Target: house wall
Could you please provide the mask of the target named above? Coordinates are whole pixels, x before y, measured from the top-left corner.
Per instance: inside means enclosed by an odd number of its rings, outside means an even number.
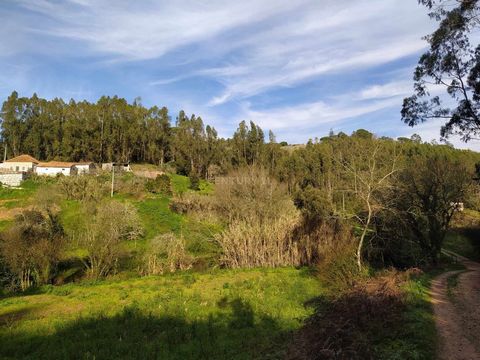
[[[32,171],[34,167],[34,163],[30,162],[5,162],[0,164],[0,168],[12,171]]]
[[[92,164],[82,164],[78,165],[79,164],[75,165],[75,167],[77,170],[78,174],[89,174],[93,172],[94,170],[94,165]]]
[[[0,183],[5,186],[11,186],[15,187],[20,186],[21,182],[27,178],[27,175],[24,173],[5,173],[1,174],[0,172]]]
[[[55,176],[58,174],[62,174],[66,176],[68,176],[72,175],[72,167],[67,167],[63,168],[57,167],[36,167],[36,173],[39,175]]]

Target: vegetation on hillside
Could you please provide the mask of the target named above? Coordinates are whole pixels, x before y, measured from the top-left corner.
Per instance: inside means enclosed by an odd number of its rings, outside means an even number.
[[[8,356],[38,357],[58,344],[59,335],[71,339],[71,346],[91,347],[87,356],[118,356],[100,347],[97,328],[113,334],[105,339],[109,349],[122,338],[121,354],[138,357],[132,344],[144,339],[148,354],[176,357],[192,354],[197,357],[213,358],[235,353],[240,358],[297,356],[305,359],[296,341],[306,349],[321,349],[323,355],[384,358],[392,351],[418,358],[432,357],[432,346],[423,346],[434,337],[426,292],[430,268],[442,265],[441,250],[446,246],[473,258],[477,244],[468,240],[479,226],[477,218],[464,219],[480,209],[479,190],[480,154],[447,146],[423,143],[417,135],[409,139],[378,138],[362,128],[349,136],[341,132],[288,150],[276,143],[272,132],[267,143],[262,128],[242,121],[232,139],[218,139],[214,129],[203,125],[202,119],[180,113],[175,126],[170,126],[166,110],[149,112],[137,103],[130,105],[120,99],[102,98],[98,104],[64,104],[33,98],[12,97],[5,103],[4,140],[11,151],[29,152],[42,158],[113,160],[152,162],[134,165],[134,173],[117,174],[111,198],[111,174],[99,171],[96,175],[48,178],[32,177],[19,189],[0,189],[0,206],[4,214],[0,239],[0,283],[5,302],[19,300],[19,306],[5,311],[3,319],[11,324],[0,336]],[[261,274],[265,272],[280,277],[294,272],[310,285],[294,306],[302,309],[300,318],[284,326],[280,317],[262,314],[260,299],[248,303],[243,297],[246,287],[226,300],[214,298],[225,318],[204,303],[200,294],[191,301],[196,310],[170,318],[161,310],[170,300],[163,298],[152,304],[150,298],[164,290],[145,291],[146,299],[136,292],[144,283],[211,276]],[[103,288],[124,280],[126,301],[106,312],[81,312],[81,318],[71,316],[62,326],[65,332],[40,324],[56,320],[47,314],[31,312],[28,291],[53,304],[59,300],[46,293],[83,293],[74,303],[81,309],[95,298],[106,310],[112,303],[99,295]],[[82,119],[96,127],[101,103],[103,135],[85,136],[85,145],[70,147],[67,131],[56,141],[42,137],[46,128],[37,128],[39,117],[54,124],[56,111],[74,114],[81,106],[89,115]],[[266,287],[262,302],[284,299],[284,294]],[[312,316],[291,344],[280,340],[298,328],[308,316]],[[31,111],[21,120],[15,113],[20,107],[39,106],[46,111]],[[322,331],[336,333],[336,341],[312,342]],[[112,132],[113,113],[129,119]],[[330,321],[338,313],[344,314],[348,327]],[[426,269],[426,275],[421,270],[384,273],[389,266],[401,271],[414,267]],[[378,329],[388,326],[396,336],[380,336]],[[66,115],[65,122],[57,126],[81,126]],[[167,341],[178,329],[178,348]],[[119,333],[122,323],[131,325],[132,333]],[[68,344],[51,353],[58,357],[70,348]],[[411,334],[419,328],[428,329],[419,339]],[[27,342],[47,344],[36,349],[23,346]],[[182,309],[181,297],[174,295],[173,305]],[[136,131],[144,126],[155,126],[155,132]],[[178,280],[180,289],[191,287],[187,280]],[[246,331],[232,323],[247,320]],[[86,334],[84,340],[73,338],[77,330]],[[135,125],[138,113],[147,121]],[[311,301],[316,306],[303,308],[301,303]],[[83,138],[84,126],[74,133]],[[251,351],[236,351],[246,344]],[[370,320],[359,315],[364,308]],[[459,212],[461,202],[468,210]],[[374,313],[380,305],[386,311]],[[282,270],[261,270],[267,268],[286,268]],[[156,348],[154,338],[163,346]],[[394,340],[399,335],[405,342]]]

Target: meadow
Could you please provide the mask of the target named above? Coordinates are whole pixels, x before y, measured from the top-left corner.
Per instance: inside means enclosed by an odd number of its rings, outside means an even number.
[[[172,195],[119,191],[114,196],[115,200],[133,205],[137,211],[143,230],[142,236],[134,241],[122,242],[123,258],[120,268],[105,279],[95,280],[84,278],[82,261],[84,251],[74,240],[81,214],[81,201],[61,199],[59,212],[62,223],[71,240],[61,262],[54,284],[44,285],[19,293],[5,292],[0,298],[0,359],[274,359],[293,358],[292,349],[301,338],[300,330],[314,314],[330,306],[343,295],[320,279],[316,267],[290,267],[241,269],[223,269],[217,265],[221,250],[214,236],[222,231],[222,225],[201,217],[173,212],[170,208]],[[389,331],[379,331],[385,324],[383,319],[376,319],[353,330],[353,338],[369,344],[376,359],[434,359],[436,346],[436,334],[428,290],[432,277],[441,270],[437,270],[410,277],[401,285],[402,307],[400,313],[388,322]],[[190,270],[151,276],[139,276],[137,255],[144,251],[149,241],[159,234],[169,232],[185,237],[188,252],[196,260]],[[25,182],[22,189],[0,189],[1,212],[5,214],[2,225],[5,230],[13,223],[12,215],[31,207],[43,187],[56,181],[33,179]],[[191,193],[188,177],[171,174],[173,194]],[[212,184],[202,181],[198,194],[209,195],[212,190]],[[131,174],[125,174],[124,181],[136,180]]]

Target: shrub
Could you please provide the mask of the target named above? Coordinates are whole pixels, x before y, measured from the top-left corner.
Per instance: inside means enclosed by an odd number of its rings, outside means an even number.
[[[300,218],[300,214],[289,197],[285,187],[270,177],[264,169],[256,168],[246,168],[231,173],[226,177],[216,179],[213,207],[220,217],[224,219],[228,225],[225,230],[216,237],[223,251],[223,262],[226,266],[235,268],[242,267],[300,265],[301,261],[301,255],[300,242],[292,236]]]
[[[15,281],[23,291],[32,286],[45,284],[50,282],[59,262],[62,251],[64,247],[64,232],[58,216],[50,211],[45,213],[35,210],[26,210],[16,217],[14,225],[2,234],[0,244],[0,252],[4,263],[11,273],[15,275]]]
[[[209,196],[202,195],[195,193],[183,193],[174,197],[169,205],[170,209],[175,212],[180,214],[193,213],[201,213],[205,215],[207,213],[216,210],[215,199]]]
[[[149,192],[159,194],[163,194],[168,196],[172,195],[172,191],[171,180],[169,176],[165,174],[161,174],[163,175],[159,175],[154,179],[150,179],[146,181],[145,186],[146,190]]]
[[[230,173],[225,177],[218,177],[215,182],[214,194],[216,211],[223,217],[228,220],[243,220],[258,219],[260,223],[267,222],[278,217],[284,209],[288,212],[294,211],[294,205],[288,194],[286,187],[269,176],[268,172],[265,169],[253,167],[236,170]]]
[[[185,246],[185,242],[183,237],[178,237],[172,233],[168,233],[156,237],[149,242],[144,257],[144,263],[143,274],[152,275],[162,274],[165,272],[174,272],[178,270],[186,270],[191,268],[194,259],[187,253]]]
[[[139,219],[133,206],[114,201],[107,201],[99,204],[96,208],[94,214],[90,214],[81,238],[81,243],[87,252],[87,257],[84,263],[89,277],[97,279],[106,276],[114,270],[121,254],[121,242],[125,240],[133,240],[137,238],[141,235],[141,229]]]
[[[294,265],[300,265],[301,259],[300,254],[299,243],[293,239],[292,233],[298,221],[299,213],[295,212],[282,214],[281,216],[268,222],[262,223],[257,220],[246,221],[242,220],[235,220],[221,233],[216,238],[223,250],[222,263],[231,268],[246,268],[266,266],[271,267]]]
[[[323,284],[327,285],[329,288],[337,290],[344,290],[352,287],[357,281],[361,279],[362,275],[356,263],[356,244],[352,241],[347,241],[334,244],[328,244],[323,247],[320,261],[318,263],[318,275]]]
[[[312,354],[315,354],[315,359],[368,359],[379,358],[376,349],[378,339],[388,340],[388,336],[394,336],[395,330],[404,326],[404,319],[402,315],[406,305],[406,296],[402,288],[409,275],[393,272],[366,282],[362,282],[319,303],[315,314],[307,320],[306,324],[296,335],[286,358],[299,360],[312,358]]]
[[[61,194],[68,200],[91,201],[99,201],[103,197],[108,194],[108,184],[97,177],[85,175],[86,176],[63,176],[58,178],[57,186]]]
[[[115,187],[115,192],[123,194],[130,195],[136,198],[141,198],[145,195],[144,191],[146,186],[147,179],[140,177],[134,175],[130,173],[126,173],[116,178]]]
[[[197,174],[193,174],[189,176],[190,185],[189,186],[190,189],[193,190],[197,191],[200,190],[200,179]]]

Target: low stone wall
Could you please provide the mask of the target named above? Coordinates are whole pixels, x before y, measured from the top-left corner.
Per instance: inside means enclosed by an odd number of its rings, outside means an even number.
[[[27,178],[27,174],[25,173],[0,173],[0,183],[4,186],[15,187],[20,186],[21,182]]]

